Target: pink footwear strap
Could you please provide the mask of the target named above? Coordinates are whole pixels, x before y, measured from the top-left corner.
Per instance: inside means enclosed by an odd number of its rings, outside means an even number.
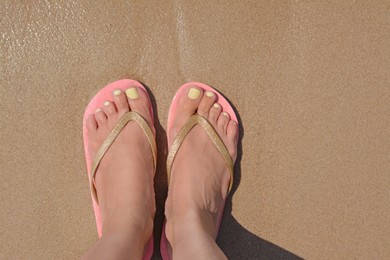
[[[169,152],[167,160],[167,166],[168,184],[169,182],[170,176],[173,162],[182,143],[187,135],[195,125],[199,125],[203,128],[210,138],[224,159],[229,169],[231,177],[229,186],[228,193],[231,191],[233,183],[233,171],[234,163],[230,155],[228,150],[218,134],[213,127],[208,121],[208,120],[203,117],[199,115],[193,115],[183,126],[175,138]]]
[[[157,150],[156,143],[153,132],[152,132],[151,128],[143,117],[137,113],[133,111],[129,111],[122,116],[103,143],[99,149],[93,161],[90,179],[90,183],[91,191],[96,202],[98,205],[98,199],[97,192],[94,179],[96,174],[97,169],[103,157],[111,145],[129,121],[133,121],[137,122],[145,134],[150,145],[153,157],[154,169],[154,174],[156,170],[156,165],[157,161],[156,160]]]

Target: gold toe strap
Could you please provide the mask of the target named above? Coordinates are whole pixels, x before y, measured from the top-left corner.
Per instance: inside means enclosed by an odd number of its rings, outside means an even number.
[[[228,193],[230,192],[233,184],[233,170],[234,164],[228,150],[218,134],[213,127],[208,121],[208,120],[203,117],[199,115],[193,115],[184,125],[180,130],[174,140],[169,152],[167,160],[167,168],[168,182],[169,184],[170,175],[173,162],[182,143],[187,135],[190,131],[195,125],[199,125],[204,128],[204,129],[217,148],[224,159],[229,169],[231,177],[229,186]]]
[[[150,145],[153,157],[154,169],[154,173],[156,170],[156,162],[157,164],[156,157],[157,151],[155,139],[154,135],[150,127],[143,117],[137,113],[133,111],[129,111],[122,116],[111,132],[105,140],[99,149],[93,161],[90,179],[90,183],[91,191],[97,204],[98,202],[97,191],[95,185],[94,179],[95,177],[96,171],[104,155],[122,130],[126,125],[129,121],[133,121],[137,122],[145,134]]]

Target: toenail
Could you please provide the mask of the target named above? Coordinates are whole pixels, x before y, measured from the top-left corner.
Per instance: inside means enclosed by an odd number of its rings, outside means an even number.
[[[229,114],[226,112],[222,112],[222,115],[226,117],[229,117]]]
[[[129,99],[133,99],[133,100],[138,98],[139,96],[137,88],[130,88],[126,90],[126,94]]]
[[[100,112],[102,110],[99,108],[95,110],[95,113]]]
[[[113,92],[115,96],[118,96],[121,92],[121,90],[116,90]]]
[[[221,106],[217,103],[214,103],[213,107],[219,109],[220,107]]]
[[[109,106],[110,104],[110,102],[109,101],[105,101],[104,104],[104,106]]]
[[[207,97],[213,97],[214,95],[215,94],[209,91],[206,91],[205,93]]]
[[[199,89],[195,88],[191,88],[188,93],[188,97],[191,99],[195,100],[196,99],[200,96],[200,92],[201,93]]]

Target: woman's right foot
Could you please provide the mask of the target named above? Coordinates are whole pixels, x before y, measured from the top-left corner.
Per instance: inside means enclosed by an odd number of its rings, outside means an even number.
[[[136,122],[130,121],[122,130],[104,155],[96,171],[95,182],[100,211],[102,218],[102,237],[87,253],[86,258],[93,259],[103,259],[106,254],[110,260],[119,255],[130,255],[141,258],[145,246],[152,234],[155,209],[154,186],[153,187],[154,169],[152,150],[144,132]],[[89,152],[92,161],[104,141],[122,116],[129,111],[135,111],[145,119],[155,134],[154,126],[147,94],[144,90],[136,86],[130,86],[126,91],[117,89],[112,94],[112,101],[107,100],[94,114],[89,115],[86,122],[88,133]]]
[[[210,138],[202,127],[197,125],[189,132],[178,151],[171,170],[168,195],[165,209],[166,221],[166,236],[175,254],[180,250],[189,246],[195,250],[197,244],[208,243],[215,243],[217,222],[227,195],[230,182],[230,172],[228,166],[220,153]],[[230,119],[229,113],[223,112],[221,107],[216,101],[216,93],[205,91],[201,88],[193,86],[183,91],[187,94],[178,97],[178,107],[170,134],[169,139],[172,143],[177,134],[188,119],[196,113],[207,119],[214,128],[227,148],[234,163],[237,156],[238,126],[236,122]],[[213,248],[214,252],[218,252],[219,256],[224,257],[219,248]],[[194,257],[199,257],[199,251],[195,251]],[[190,242],[192,245],[185,245]]]

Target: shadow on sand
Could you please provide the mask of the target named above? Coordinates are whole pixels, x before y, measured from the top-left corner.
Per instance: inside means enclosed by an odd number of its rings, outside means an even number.
[[[242,146],[242,140],[244,136],[244,127],[240,116],[236,108],[232,105],[240,124],[240,132],[238,146],[238,156],[235,164],[233,188],[227,199],[224,211],[224,215],[222,220],[217,239],[218,244],[229,259],[273,259],[271,260],[286,259],[297,260],[302,258],[272,243],[257,236],[246,229],[241,225],[238,222],[232,215],[232,198],[240,183],[241,177],[241,159],[243,155]]]
[[[235,166],[233,190],[227,199],[225,207],[224,214],[217,239],[217,243],[228,258],[233,260],[246,259],[262,259],[279,260],[286,259],[297,260],[302,258],[272,243],[257,236],[246,229],[232,216],[232,198],[239,184],[241,175],[240,166],[240,160],[242,156],[241,144],[242,136],[240,136],[239,151],[237,161]]]

